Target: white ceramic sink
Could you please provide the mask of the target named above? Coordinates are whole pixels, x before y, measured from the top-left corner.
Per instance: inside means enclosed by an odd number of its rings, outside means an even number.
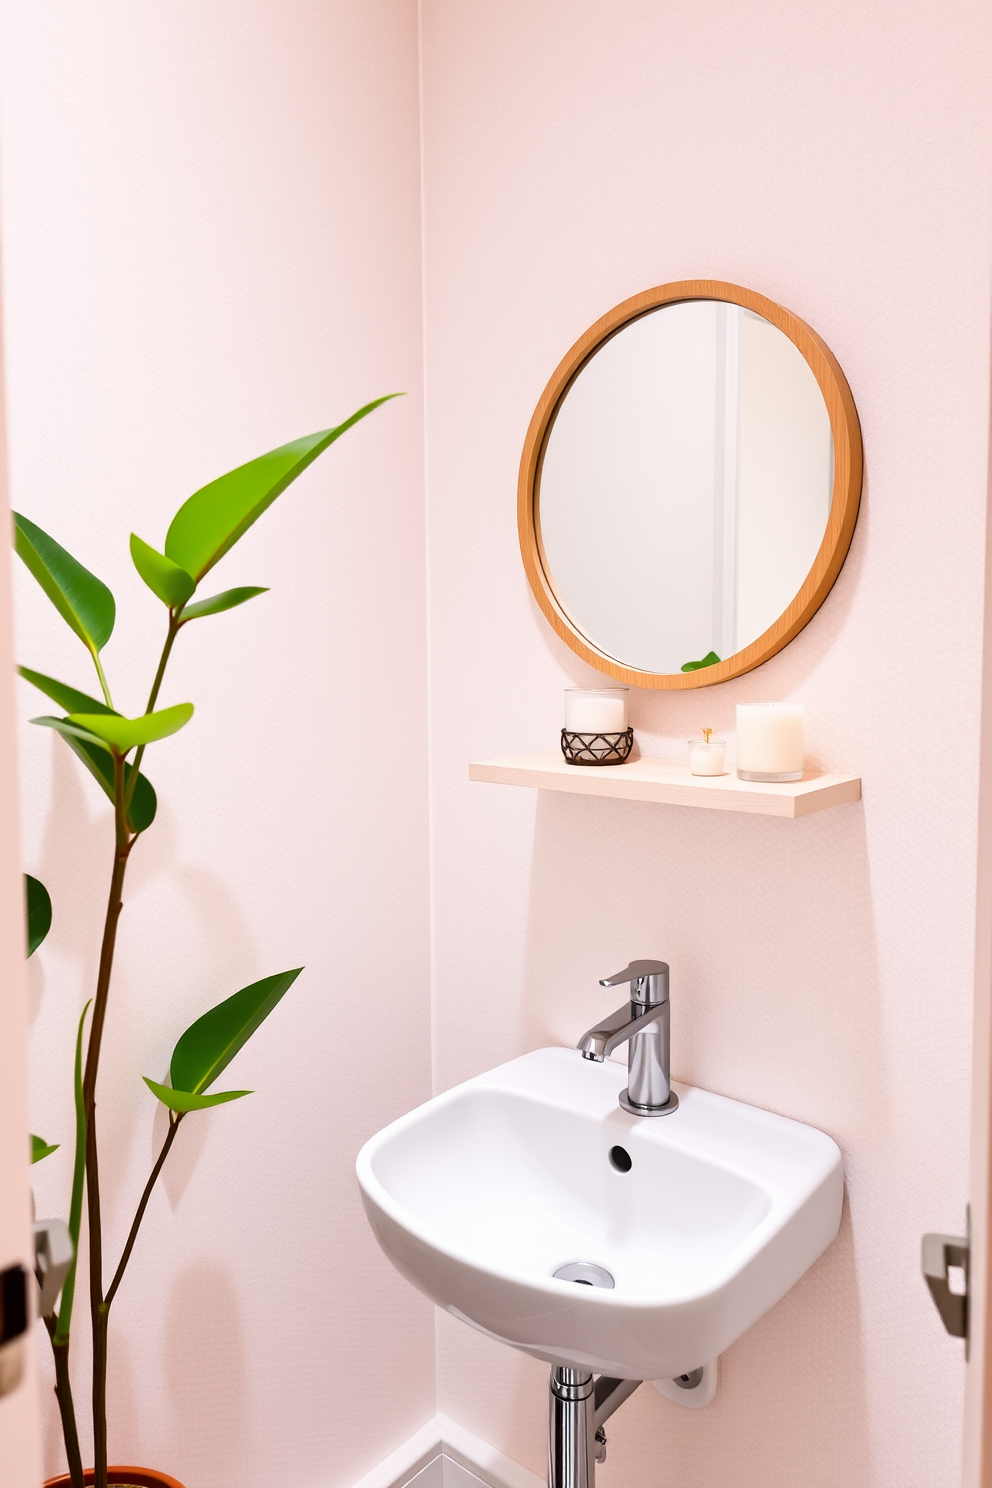
[[[566,1048],[547,1048],[533,1052],[454,1088],[404,1116],[374,1136],[359,1153],[357,1170],[367,1216],[382,1250],[402,1274],[443,1308],[489,1335],[542,1359],[631,1379],[668,1379],[715,1358],[783,1297],[837,1235],[842,1206],[843,1170],[835,1141],[817,1129],[705,1091],[678,1085],[679,1109],[665,1118],[635,1118],[617,1106],[627,1069],[610,1061],[597,1064]],[[590,1263],[612,1276],[613,1288],[554,1278],[555,1270],[576,1262]],[[629,1171],[619,1171],[610,1155],[615,1147],[629,1155]]]

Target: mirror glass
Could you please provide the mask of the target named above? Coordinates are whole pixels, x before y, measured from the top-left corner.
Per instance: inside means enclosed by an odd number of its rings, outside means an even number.
[[[621,665],[655,673],[677,673],[728,658],[759,638],[788,608],[808,575],[824,537],[834,486],[834,450],[828,411],[814,373],[794,342],[769,320],[735,303],[698,299],[663,305],[627,323],[591,355],[565,390],[545,438],[535,503],[545,572],[574,627]]]

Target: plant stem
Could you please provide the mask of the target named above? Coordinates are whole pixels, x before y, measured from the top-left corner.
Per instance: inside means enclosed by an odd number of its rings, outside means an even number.
[[[154,709],[162,683],[172,647],[181,625],[177,618],[176,611],[170,609],[167,636],[150,693],[146,707],[146,713],[150,713]]]
[[[108,684],[103,670],[98,651],[94,647],[91,651],[105,701],[108,707],[112,709],[113,704]]]
[[[59,1407],[69,1474],[72,1488],[83,1488],[84,1476],[76,1422],[69,1370],[69,1342],[56,1342],[57,1317],[53,1314],[43,1318],[51,1340],[56,1374],[55,1392]]]
[[[101,950],[96,993],[83,1082],[83,1094],[86,1123],[86,1183],[89,1238],[89,1282],[93,1343],[92,1401],[94,1442],[94,1488],[107,1488],[107,1427],[106,1423],[107,1317],[102,1288],[102,1231],[95,1107],[96,1085],[119,917],[122,909],[122,893],[129,852],[134,839],[129,839],[124,808],[124,761],[120,753],[114,752],[115,804],[115,853]]]
[[[184,1113],[169,1113],[169,1130],[160,1153],[147,1182],[140,1201],[118,1266],[104,1302],[104,1308],[108,1313],[118,1289],[131,1254],[150,1196],[171,1148]]]
[[[130,835],[126,812],[134,791],[144,747],[137,749],[130,776],[126,781],[123,756],[114,752],[115,852],[83,1082],[83,1107],[86,1125],[86,1190],[89,1239],[89,1282],[93,1359],[92,1400],[94,1447],[94,1488],[107,1488],[107,1421],[106,1410],[108,1329],[109,1309],[134,1242],[147,1200],[179,1126],[173,1121],[161,1155],[143,1196],[126,1248],[107,1298],[103,1294],[102,1229],[97,1138],[95,1116],[97,1075],[115,950],[117,926],[123,905],[122,894],[129,853],[139,834]],[[145,712],[154,710],[174,641],[182,624],[171,609],[168,630]],[[93,655],[108,706],[113,706],[98,655]]]
[[[152,712],[155,706],[175,639],[182,625],[177,620],[176,611],[170,609],[167,635],[146,707],[146,714]],[[132,800],[145,747],[141,744],[136,751],[125,796],[125,811],[129,808]]]
[[[72,1186],[68,1227],[73,1248],[73,1258],[62,1288],[53,1339],[54,1344],[67,1346],[69,1342],[77,1273],[80,1229],[85,1185],[86,1131],[82,1079],[82,1045],[85,1020],[93,999],[86,1003],[79,1021],[74,1064],[74,1100],[76,1116],[76,1131]]]

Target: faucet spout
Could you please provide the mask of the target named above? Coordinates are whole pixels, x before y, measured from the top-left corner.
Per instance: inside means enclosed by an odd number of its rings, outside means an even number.
[[[626,1003],[598,1025],[583,1034],[577,1045],[584,1058],[601,1062],[625,1042],[645,1032],[648,1025],[661,1017],[668,1006],[667,1002],[647,1009],[633,1003]]]
[[[630,1001],[583,1034],[576,1045],[585,1059],[601,1062],[625,1041],[629,1044],[628,1060],[629,1076],[627,1088],[620,1095],[620,1106],[635,1116],[655,1116],[669,1114],[678,1108],[678,1096],[671,1090],[670,1069],[670,1025],[669,966],[663,962],[640,960],[631,962],[624,971],[601,981],[602,986],[631,985]]]

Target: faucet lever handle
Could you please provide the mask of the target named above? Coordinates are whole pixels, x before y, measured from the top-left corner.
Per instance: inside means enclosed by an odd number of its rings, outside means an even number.
[[[650,960],[634,960],[622,971],[600,981],[600,986],[613,987],[627,983],[632,983],[631,1001],[650,1006],[666,1000],[669,992],[669,964],[662,961]]]
[[[606,987],[612,987],[639,980],[649,976],[660,976],[667,975],[670,969],[668,963],[654,960],[634,960],[624,970],[604,979],[600,979],[600,985]]]

